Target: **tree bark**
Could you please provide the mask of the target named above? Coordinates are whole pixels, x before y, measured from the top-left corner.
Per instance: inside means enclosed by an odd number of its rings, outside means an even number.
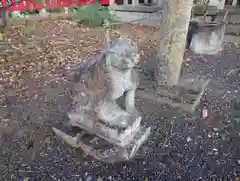
[[[192,6],[193,4],[193,0],[167,0],[164,6],[163,18],[162,27],[162,33],[163,37],[160,41],[160,46],[157,54],[160,62],[156,70],[156,82],[158,85],[162,84],[166,84],[170,86],[178,84],[179,79],[182,65],[183,57],[185,49],[186,44],[186,40],[191,13]]]

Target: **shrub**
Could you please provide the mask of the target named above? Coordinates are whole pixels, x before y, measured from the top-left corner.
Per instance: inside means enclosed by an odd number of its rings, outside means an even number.
[[[110,23],[114,22],[113,15],[112,16],[108,9],[108,8],[103,6],[99,3],[97,1],[97,3],[85,5],[80,7],[75,6],[69,9],[73,10],[74,18],[77,22],[82,24],[86,24],[90,26],[101,26],[104,24],[104,20],[106,20],[110,22]]]

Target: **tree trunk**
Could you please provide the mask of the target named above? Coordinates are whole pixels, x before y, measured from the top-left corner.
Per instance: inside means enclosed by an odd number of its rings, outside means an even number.
[[[185,48],[186,44],[186,40],[190,18],[192,6],[193,4],[193,0],[167,0],[164,6],[163,20],[162,27],[163,33],[160,35],[163,35],[163,39],[160,40],[160,45],[158,53],[158,57],[160,61],[159,65],[156,70],[156,82],[158,85],[162,84],[166,84],[170,86],[175,85],[178,83],[180,75]]]

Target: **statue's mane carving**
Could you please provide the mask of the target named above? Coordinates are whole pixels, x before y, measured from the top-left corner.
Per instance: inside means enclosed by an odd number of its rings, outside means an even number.
[[[127,54],[127,57],[129,53],[129,57],[132,52],[137,52],[137,45],[130,39],[124,38],[120,38],[118,39],[113,41],[109,41],[108,44],[105,49],[101,54],[97,56],[93,56],[83,61],[75,68],[70,70],[71,80],[75,83],[80,83],[84,85],[85,87],[89,87],[91,85],[98,87],[106,86],[105,83],[108,76],[106,74],[108,73],[109,67],[111,67],[116,70],[122,70],[129,69],[129,66],[135,67],[135,63],[127,60],[128,59],[124,59]],[[110,54],[111,58],[108,59],[109,60],[111,61],[107,61],[107,58]],[[121,61],[118,60],[121,59]]]
[[[87,87],[90,85],[88,85],[89,81],[97,81],[101,78],[98,76],[103,75],[99,72],[104,71],[104,67],[106,63],[105,56],[105,55],[103,52],[102,54],[98,56],[94,56],[83,61],[75,68],[70,70],[70,80],[74,82],[75,83],[80,83]]]

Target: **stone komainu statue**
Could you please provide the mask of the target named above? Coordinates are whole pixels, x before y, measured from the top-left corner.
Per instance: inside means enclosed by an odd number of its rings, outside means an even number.
[[[73,95],[74,95],[75,110],[71,113],[70,112],[70,117],[78,117],[80,112],[93,111],[97,114],[92,115],[92,119],[98,120],[99,119],[110,125],[116,125],[122,127],[128,127],[128,119],[131,119],[132,113],[136,113],[134,103],[135,95],[135,91],[138,87],[139,81],[138,75],[134,68],[139,62],[139,56],[137,47],[135,43],[130,39],[122,38],[117,41],[110,43],[110,47],[106,51],[104,55],[97,61],[93,59],[87,62],[80,70],[77,74],[78,78],[81,81],[75,86]],[[126,98],[125,102],[126,112],[116,104],[116,100],[122,96],[126,91]],[[117,112],[117,115],[113,115],[110,113],[114,113]]]
[[[105,51],[101,54],[100,58],[94,58],[87,61],[74,70],[72,74],[73,80],[77,82],[74,87],[73,92],[73,105],[74,109],[68,114],[70,125],[78,127],[105,140],[110,144],[114,145],[113,149],[106,150],[102,153],[100,153],[89,145],[82,142],[81,139],[82,134],[78,134],[76,137],[72,137],[55,128],[53,129],[55,133],[63,138],[73,146],[80,147],[86,152],[99,160],[112,163],[118,161],[127,160],[133,157],[139,148],[150,134],[150,128],[145,128],[140,125],[141,121],[141,117],[135,107],[135,92],[139,84],[139,78],[135,66],[139,63],[140,57],[136,43],[128,38],[120,38],[109,42]],[[124,103],[123,108],[117,104],[116,100],[121,97],[124,97]]]

